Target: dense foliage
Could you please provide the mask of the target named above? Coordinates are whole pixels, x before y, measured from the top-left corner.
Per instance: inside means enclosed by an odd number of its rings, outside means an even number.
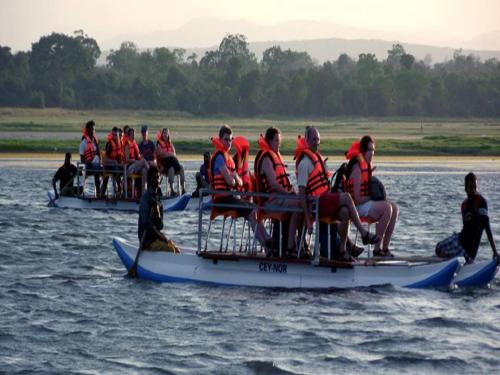
[[[244,35],[227,35],[217,50],[208,52],[200,59],[195,55],[185,57],[185,50],[161,48],[142,52],[132,43],[126,42],[108,55],[106,66],[97,66],[96,62],[101,52],[95,40],[79,31],[72,36],[55,33],[43,37],[32,45],[31,51],[12,54],[10,48],[0,46],[0,106],[60,107],[94,109],[107,108],[178,110],[198,115],[223,114],[242,116],[266,115],[305,116],[365,115],[370,116],[407,116],[500,117],[500,63],[494,59],[483,62],[472,55],[465,56],[458,50],[451,61],[433,65],[426,61],[418,61],[399,44],[395,44],[384,61],[380,61],[372,54],[361,54],[355,59],[342,53],[337,60],[317,65],[307,53],[272,47],[265,51],[260,62],[250,50]]]

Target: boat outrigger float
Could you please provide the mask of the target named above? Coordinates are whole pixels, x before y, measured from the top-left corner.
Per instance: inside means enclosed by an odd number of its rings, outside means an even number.
[[[214,221],[217,216],[221,216],[223,221],[220,239],[220,245],[217,251],[207,250],[208,246],[214,244],[209,239],[210,230],[203,230],[203,210],[199,209],[198,249],[179,246],[181,254],[156,251],[142,251],[137,262],[137,276],[144,279],[162,282],[189,282],[233,286],[249,286],[253,287],[322,289],[362,287],[388,285],[411,288],[447,288],[453,285],[464,286],[487,286],[494,278],[498,270],[497,260],[482,261],[467,265],[462,265],[458,258],[446,259],[431,257],[392,258],[388,259],[369,257],[350,262],[333,260],[329,248],[327,257],[320,256],[319,228],[316,224],[311,240],[313,253],[311,258],[305,259],[300,258],[266,257],[265,252],[255,252],[255,242],[245,221],[237,237],[235,219],[230,219],[228,234],[224,233],[225,221],[230,217],[219,213],[220,205],[213,203],[210,220]],[[114,247],[127,270],[133,265],[138,250],[137,246],[117,236],[113,241]],[[232,251],[228,251],[231,229],[233,229],[233,242]],[[277,207],[277,211],[289,211],[294,209]],[[201,249],[203,235],[206,235],[205,247]],[[317,209],[313,208],[318,223]],[[227,235],[224,248],[224,240]]]

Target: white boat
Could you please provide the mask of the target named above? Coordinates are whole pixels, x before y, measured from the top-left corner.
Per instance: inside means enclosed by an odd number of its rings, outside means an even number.
[[[488,286],[492,281],[495,277],[498,271],[499,267],[498,262],[494,259],[489,259],[491,260],[478,261],[471,264],[466,264],[462,266],[454,281],[455,284],[460,287],[469,287]]]
[[[386,260],[378,261],[370,260],[354,262],[321,261],[317,264],[311,260],[268,258],[264,256],[253,256],[235,255],[231,253],[197,252],[194,248],[181,248],[181,254],[146,251],[141,252],[137,265],[137,274],[140,278],[161,282],[191,282],[233,286],[244,286],[282,288],[304,288],[313,289],[362,287],[384,285],[413,288],[444,287],[450,286],[460,265],[457,258],[438,262]],[[132,266],[137,253],[137,246],[117,236],[113,241],[114,247],[127,270]]]
[[[62,208],[108,210],[131,211],[139,212],[139,202],[138,200],[104,199],[73,197],[60,196],[56,200],[53,191],[48,191],[49,206]],[[184,210],[190,201],[191,195],[189,194],[183,194],[183,195],[171,198],[162,198],[163,208],[165,212]]]

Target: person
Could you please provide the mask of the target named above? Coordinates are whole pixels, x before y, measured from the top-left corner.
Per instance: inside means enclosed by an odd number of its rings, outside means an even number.
[[[296,195],[296,191],[290,181],[287,170],[280,153],[281,139],[281,133],[279,129],[275,127],[271,127],[266,130],[265,136],[261,136],[258,143],[260,149],[256,156],[254,164],[256,187],[257,192],[278,194],[285,195]],[[289,220],[289,226],[286,226],[288,230],[287,247],[287,254],[292,257],[296,257],[296,236],[297,224],[299,216],[298,212],[288,212]],[[262,197],[258,199],[258,203],[265,208],[279,207],[301,209],[300,200],[271,197],[267,198]]]
[[[209,172],[209,167],[211,156],[210,152],[206,151],[203,155],[203,163],[200,167],[199,171],[196,173],[195,178],[197,186],[195,191],[192,193],[192,197],[199,197],[200,195],[199,189],[206,189],[210,187]]]
[[[72,156],[70,152],[66,152],[65,157],[64,164],[58,169],[53,177],[52,182],[53,187],[55,195],[55,199],[57,199],[61,196],[74,196],[76,192],[74,188],[74,179],[77,174],[77,169],[75,165],[71,163],[71,156]],[[56,187],[57,181],[61,182],[60,183],[59,194]]]
[[[243,186],[243,182],[241,178],[237,173],[234,161],[229,153],[232,145],[232,128],[228,125],[224,124],[220,129],[218,138],[212,138],[212,143],[215,147],[215,151],[212,155],[209,170],[212,190],[236,191],[237,188]],[[212,195],[212,202],[219,204],[235,205],[237,207],[225,208],[221,207],[220,211],[234,209],[240,217],[247,219],[255,233],[256,238],[266,250],[266,254],[270,255],[272,250],[270,237],[261,223],[257,223],[257,216],[256,211],[251,203],[247,201],[230,194],[217,193]]]
[[[296,162],[297,181],[299,188],[299,192],[308,232],[312,234],[313,224],[308,196],[319,197],[319,217],[320,221],[324,219],[329,221],[340,220],[339,231],[341,241],[338,257],[342,260],[352,260],[352,257],[347,253],[346,248],[349,218],[361,234],[362,238],[364,244],[370,243],[374,244],[380,241],[379,237],[368,232],[363,226],[353,201],[350,195],[346,193],[330,193],[329,178],[324,158],[319,152],[320,136],[319,131],[313,126],[307,126],[305,134],[305,138],[298,139],[294,157]]]
[[[254,183],[254,177],[249,171],[248,163],[248,159],[250,151],[250,144],[247,138],[242,136],[238,136],[233,138],[232,147],[235,151],[233,158],[237,174],[242,179],[242,185],[236,189],[243,192],[252,192]],[[252,196],[246,196],[244,200],[252,201]]]
[[[94,175],[95,188],[96,192],[96,196],[101,196],[100,181],[99,176],[102,170],[99,146],[99,141],[95,133],[95,122],[91,120],[86,123],[86,124],[82,131],[83,135],[79,147],[79,151],[81,162],[85,165],[86,175]]]
[[[149,139],[149,133],[147,125],[142,125],[141,128],[142,141],[139,145],[139,150],[142,158],[145,159],[149,166],[156,166],[155,153],[156,148],[154,143]]]
[[[173,242],[166,237],[161,231],[164,227],[163,220],[163,206],[161,200],[161,190],[159,186],[159,172],[157,166],[153,166],[148,169],[147,176],[147,189],[142,196],[140,200],[139,210],[138,231],[138,235],[140,243],[140,249],[163,251],[168,251],[178,253],[180,252]]]
[[[353,199],[360,216],[365,217],[372,221],[376,221],[376,233],[381,239],[380,243],[375,244],[373,254],[375,256],[394,257],[390,250],[390,243],[399,213],[399,209],[395,202],[388,200],[376,200],[371,199],[370,185],[372,176],[372,163],[375,151],[375,141],[371,136],[365,135],[359,142],[354,142],[346,154],[346,156],[349,161],[346,174],[347,184],[346,189]]]
[[[149,165],[146,160],[142,158],[137,144],[135,138],[135,131],[133,127],[128,127],[128,132],[124,138],[124,162],[127,167],[127,174],[142,174],[141,187],[141,192],[145,191],[145,187],[147,179],[147,172]]]
[[[177,158],[175,148],[171,138],[170,133],[168,128],[163,128],[157,135],[157,141],[156,148],[158,164],[168,178],[168,182],[170,189],[170,195],[173,196],[177,195],[173,187],[174,177],[179,174],[180,177],[180,182],[182,190],[182,194],[186,194],[185,187],[184,169]]]
[[[117,173],[122,170],[122,164],[124,160],[123,149],[118,127],[114,126],[108,135],[106,144],[105,149],[105,153],[102,161],[104,169],[113,173],[113,182],[117,188],[117,193],[119,197],[121,193],[121,176]],[[104,176],[102,184],[102,195],[106,194],[107,187],[109,176]]]
[[[461,211],[463,224],[463,228],[459,234],[455,233],[437,244],[435,251],[437,256],[449,258],[460,256],[464,256],[467,263],[472,263],[475,259],[477,255],[483,231],[485,230],[493,253],[493,257],[499,261],[499,257],[490,226],[487,201],[481,194],[477,192],[477,178],[475,174],[471,172],[465,176],[464,186],[467,197],[461,204]]]

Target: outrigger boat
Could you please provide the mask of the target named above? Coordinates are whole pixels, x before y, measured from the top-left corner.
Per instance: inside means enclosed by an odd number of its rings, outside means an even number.
[[[312,257],[308,259],[273,257],[266,257],[264,253],[256,253],[252,249],[255,243],[247,229],[247,241],[244,247],[245,221],[240,235],[236,235],[236,224],[231,221],[224,251],[223,241],[225,236],[224,229],[226,216],[223,220],[220,245],[217,251],[207,249],[210,230],[203,230],[203,210],[199,209],[198,249],[180,246],[181,254],[165,252],[142,251],[137,259],[137,276],[144,279],[161,282],[189,282],[236,286],[321,289],[362,287],[386,285],[411,288],[449,287],[455,284],[459,286],[484,286],[492,281],[499,269],[496,260],[475,263],[462,266],[458,258],[447,259],[415,257],[404,259],[365,258],[350,262],[332,260],[330,248],[327,257],[320,256],[319,241],[319,225],[315,225]],[[131,268],[137,255],[137,246],[117,236],[113,241],[113,245],[126,269]],[[210,219],[215,219],[214,210],[220,209],[219,204],[212,204]],[[228,252],[231,229],[233,227],[233,250]],[[204,248],[202,248],[202,236],[206,233],[207,237]],[[318,211],[313,207],[316,218],[318,224]],[[282,212],[294,209],[275,208]],[[238,250],[237,238],[241,238]],[[304,233],[300,242],[301,247]],[[317,208],[317,197],[315,203]]]

